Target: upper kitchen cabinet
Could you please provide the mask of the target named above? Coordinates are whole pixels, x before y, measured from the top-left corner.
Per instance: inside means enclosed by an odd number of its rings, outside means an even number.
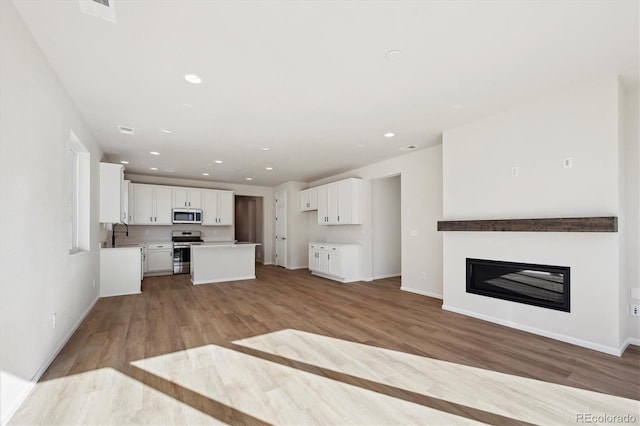
[[[231,191],[215,190],[203,190],[203,197],[202,208],[203,212],[202,225],[225,226],[229,226],[233,225],[233,209],[234,205],[233,192]]]
[[[133,224],[138,225],[172,225],[172,188],[163,186],[142,184],[132,184],[133,190]]]
[[[351,178],[322,186],[317,188],[318,223],[321,225],[335,225],[358,224],[362,224],[362,191],[363,185],[361,179]]]
[[[125,187],[124,174],[124,166],[119,164],[104,163],[100,163],[100,199],[99,222],[104,223],[119,223],[128,221],[128,213],[124,211],[128,205],[128,192]]]
[[[300,211],[309,211],[318,210],[318,188],[311,188],[304,190],[300,193],[301,196],[300,201],[301,199]]]
[[[172,208],[193,208],[198,209],[202,208],[202,190],[190,188],[173,188],[173,199]]]

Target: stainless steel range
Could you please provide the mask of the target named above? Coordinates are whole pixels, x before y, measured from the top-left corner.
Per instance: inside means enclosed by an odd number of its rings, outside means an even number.
[[[203,241],[201,237],[201,231],[172,231],[173,253],[173,270],[174,274],[190,274],[190,247],[194,244],[201,244]]]

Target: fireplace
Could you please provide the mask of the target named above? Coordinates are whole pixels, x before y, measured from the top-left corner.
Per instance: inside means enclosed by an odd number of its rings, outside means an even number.
[[[470,293],[558,310],[568,312],[570,311],[569,291],[570,287],[570,267],[507,262],[467,258],[466,263],[467,270],[466,291]]]

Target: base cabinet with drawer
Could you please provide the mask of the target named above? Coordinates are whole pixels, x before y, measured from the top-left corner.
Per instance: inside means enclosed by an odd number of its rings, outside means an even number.
[[[172,243],[148,243],[146,246],[146,275],[158,275],[173,274],[173,250]]]
[[[309,243],[309,268],[312,274],[341,282],[351,282],[360,280],[360,245],[356,244],[334,243]]]

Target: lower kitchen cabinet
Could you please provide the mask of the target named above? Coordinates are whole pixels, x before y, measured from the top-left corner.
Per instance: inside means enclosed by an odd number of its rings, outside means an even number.
[[[309,243],[309,268],[312,274],[326,278],[342,282],[351,282],[360,280],[360,245],[356,244],[326,243]]]
[[[146,245],[146,273],[150,275],[160,275],[173,273],[173,250],[172,243],[150,243]]]

